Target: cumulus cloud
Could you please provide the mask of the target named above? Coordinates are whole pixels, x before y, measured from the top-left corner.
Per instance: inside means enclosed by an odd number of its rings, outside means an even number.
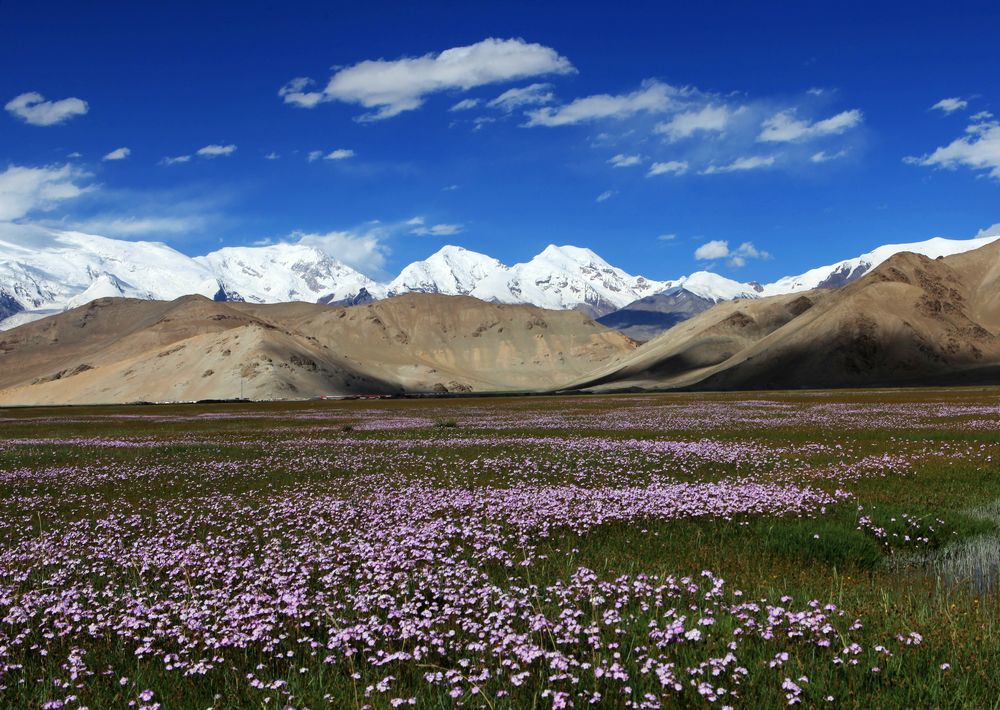
[[[775,156],[751,156],[749,157],[741,157],[727,164],[721,165],[710,165],[702,170],[702,174],[707,175],[746,171],[769,167],[774,165],[776,161]]]
[[[694,253],[694,257],[699,260],[710,260],[725,257],[729,255],[729,251],[728,242],[724,240],[713,240],[703,244],[696,249]]]
[[[191,155],[179,155],[177,156],[169,157],[169,156],[162,159],[161,163],[165,165],[170,165],[186,163],[191,160]]]
[[[39,126],[48,126],[60,124],[75,116],[87,114],[89,108],[88,103],[81,99],[72,97],[56,101],[48,101],[39,92],[28,92],[19,95],[9,101],[4,107],[8,112],[29,124]]]
[[[964,136],[957,138],[947,145],[938,148],[927,156],[903,158],[905,163],[955,170],[959,167],[965,167],[975,170],[988,172],[991,177],[1000,179],[1000,121],[984,121],[968,125]]]
[[[939,101],[930,108],[940,110],[945,113],[949,114],[967,107],[969,103],[965,100],[957,97],[952,97],[948,98],[945,98]]]
[[[702,261],[706,261],[725,258],[729,266],[734,268],[743,267],[748,259],[760,259],[765,260],[771,258],[768,252],[757,249],[751,241],[744,242],[734,249],[730,249],[728,240],[713,240],[703,244],[696,249],[694,253],[695,258]]]
[[[509,112],[526,106],[547,104],[555,100],[554,94],[550,91],[551,85],[546,83],[534,83],[527,86],[509,89],[490,101],[487,105],[492,108],[497,108]]]
[[[420,107],[428,95],[445,91],[468,90],[476,87],[546,75],[572,73],[576,71],[570,61],[549,47],[519,39],[488,38],[472,45],[452,48],[439,53],[394,60],[367,60],[336,71],[324,88],[318,90],[313,80],[303,77],[294,78],[278,91],[286,103],[309,109],[323,102],[336,101],[360,105],[372,111],[359,117],[360,120],[377,120],[389,118]]]
[[[263,157],[267,160],[277,160],[281,157],[280,156],[277,152],[271,151]]]
[[[596,202],[601,203],[608,200],[616,194],[616,191],[608,190],[603,192],[596,197]]]
[[[844,111],[829,118],[814,122],[797,119],[794,110],[789,109],[775,114],[763,122],[757,140],[763,142],[790,142],[807,140],[823,136],[842,134],[846,131],[859,125],[863,119],[861,111],[856,109]]]
[[[676,141],[688,138],[699,132],[710,132],[721,133],[726,129],[733,116],[744,111],[743,107],[734,109],[724,105],[715,105],[709,104],[697,110],[681,112],[672,117],[669,121],[657,124],[654,130],[658,133],[665,135],[672,141]]]
[[[630,167],[638,165],[642,163],[642,158],[638,155],[617,154],[607,161],[614,167],[617,168]]]
[[[578,124],[603,119],[622,119],[641,113],[663,113],[672,105],[673,98],[682,92],[678,88],[652,79],[643,82],[640,88],[630,93],[618,95],[601,94],[579,98],[567,104],[557,107],[544,107],[528,112],[528,120],[525,126],[540,126],[551,127]]]
[[[108,161],[116,161],[126,159],[131,154],[131,150],[127,147],[122,147],[109,152],[101,160]]]
[[[672,160],[663,162],[654,162],[650,167],[647,173],[647,177],[665,174],[672,174],[679,175],[685,173],[689,167],[688,161],[682,161]]]
[[[677,238],[677,234],[673,233],[666,233],[658,235],[657,240],[663,242],[674,242]]]
[[[37,168],[12,165],[0,173],[0,222],[8,222],[22,218],[34,212],[52,209],[61,202],[75,198],[92,189],[93,187],[79,184],[88,178],[89,174],[71,165],[54,166]]]
[[[237,150],[237,146],[233,144],[224,145],[214,144],[209,144],[197,150],[196,154],[201,157],[212,158],[223,156],[228,156],[232,154]]]
[[[307,155],[307,159],[309,162],[313,162],[323,157],[323,151],[319,150],[311,150]]]
[[[316,247],[332,257],[351,267],[368,275],[379,274],[384,270],[386,259],[390,252],[388,246],[384,243],[385,231],[377,226],[370,229],[361,231],[333,231],[325,233],[313,233],[295,232],[290,236],[293,242]]]

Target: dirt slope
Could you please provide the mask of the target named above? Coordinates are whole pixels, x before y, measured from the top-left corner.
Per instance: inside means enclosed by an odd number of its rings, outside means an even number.
[[[1000,382],[1000,242],[972,252],[934,260],[910,253],[898,254],[861,279],[838,290],[817,290],[803,294],[721,304],[673,329],[572,386],[587,389],[658,388],[741,389],[869,386]]]
[[[108,298],[1,334],[0,343],[0,404],[15,404],[174,401],[241,396],[268,399],[358,393],[541,390],[560,386],[635,348],[633,341],[572,311],[548,311],[534,307],[490,304],[467,297],[414,294],[349,308],[300,303],[261,305],[218,303],[193,295],[169,303]]]

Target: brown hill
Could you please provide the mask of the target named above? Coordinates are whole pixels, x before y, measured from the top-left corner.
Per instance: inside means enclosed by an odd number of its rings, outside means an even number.
[[[605,390],[626,388],[659,389],[678,388],[721,389],[802,388],[975,383],[1000,383],[1000,243],[993,243],[974,251],[935,260],[908,252],[896,255],[859,280],[840,289],[723,303],[687,321],[571,386],[577,389]]]
[[[261,305],[214,302],[199,296],[184,297],[170,303],[108,298],[0,334],[0,404],[20,404],[175,401],[241,396],[259,399],[300,398],[339,394],[450,391],[496,391],[554,389],[635,348],[635,343],[573,311],[548,311],[530,306],[490,304],[468,297],[414,294],[349,308],[300,303]]]

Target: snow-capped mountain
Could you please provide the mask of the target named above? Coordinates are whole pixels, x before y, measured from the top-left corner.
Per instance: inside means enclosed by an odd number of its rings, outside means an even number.
[[[1000,233],[988,234],[965,240],[946,239],[940,237],[913,243],[884,245],[858,257],[841,261],[831,265],[815,268],[797,276],[784,277],[762,287],[761,295],[766,296],[790,293],[818,288],[836,288],[859,278],[895,254],[902,252],[911,252],[934,258],[952,255],[979,248],[1000,238]]]
[[[385,297],[384,288],[371,279],[331,257],[318,247],[301,244],[277,244],[257,247],[228,247],[193,259],[214,275],[220,287],[219,299],[265,303],[296,301],[338,301],[355,297],[363,287],[375,297]]]
[[[108,295],[141,298],[173,299],[182,295],[196,293],[212,296],[219,290],[218,281],[210,271],[182,253],[160,243],[124,241],[70,231],[56,232],[26,226],[12,233],[9,227],[0,240],[0,316],[22,313],[16,323],[31,319],[28,313],[43,315],[87,302],[95,298]],[[5,322],[0,327],[12,327]]]
[[[192,258],[161,243],[125,241],[81,233],[6,223],[0,233],[0,330],[103,297],[123,297],[170,300],[186,294],[199,294],[220,300],[243,300],[261,303],[297,300],[348,305],[410,292],[470,295],[490,302],[531,304],[550,309],[579,309],[595,317],[628,310],[640,312],[614,321],[637,321],[647,335],[660,324],[677,322],[722,300],[759,297],[843,285],[863,275],[895,253],[906,250],[934,257],[966,252],[1000,238],[1000,229],[964,241],[939,238],[908,244],[885,245],[858,257],[783,278],[766,285],[739,282],[705,270],[662,282],[631,274],[611,265],[588,248],[550,245],[529,261],[509,266],[492,257],[455,246],[445,246],[425,260],[412,263],[389,283],[377,283],[314,245],[280,244],[257,247],[230,247]]]
[[[599,322],[641,341],[649,340],[678,323],[706,310],[719,301],[740,298],[756,298],[805,291],[817,288],[836,288],[856,280],[895,254],[906,251],[920,254],[933,258],[961,253],[981,247],[1000,238],[1000,230],[992,229],[975,238],[964,240],[936,238],[914,243],[886,245],[858,257],[808,271],[801,275],[784,277],[770,284],[742,283],[708,272],[700,272],[669,282],[669,287],[657,294],[637,300],[618,310],[598,318]]]
[[[665,288],[668,283],[649,280],[641,276],[633,276],[611,265],[589,249],[550,245],[530,261],[509,267],[494,258],[456,246],[445,246],[427,259],[409,264],[387,287],[388,295],[396,295],[409,292],[422,292],[472,296],[485,301],[503,303],[527,303],[550,309],[580,309],[591,315],[599,315],[613,311],[639,298]]]
[[[496,259],[461,247],[446,245],[425,260],[412,263],[404,268],[399,275],[388,284],[387,291],[390,296],[411,292],[438,293],[453,295],[468,295],[484,280],[498,273],[508,273],[511,269]]]
[[[668,282],[669,286],[663,292],[675,289],[683,290],[698,297],[715,303],[724,300],[731,300],[737,298],[755,298],[760,295],[763,287],[758,284],[738,282],[712,272],[704,271],[699,271],[684,277]]]
[[[579,309],[593,316],[599,316],[616,310],[638,299],[668,287],[668,282],[653,281],[641,276],[633,276],[607,262],[589,249],[570,246],[550,245],[529,261],[496,271],[480,281],[469,294],[482,300],[506,303],[528,303],[550,309]]]

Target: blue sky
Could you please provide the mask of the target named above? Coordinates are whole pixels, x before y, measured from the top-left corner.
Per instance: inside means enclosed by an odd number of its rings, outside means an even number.
[[[969,237],[1000,218],[1000,90],[994,41],[1000,13],[988,3],[581,3],[184,3],[38,3],[0,3],[0,162],[0,221],[49,224],[120,237],[159,240],[192,255],[217,248],[322,235],[334,254],[378,277],[453,242],[511,263],[526,260],[550,243],[584,245],[632,273],[667,279],[705,267],[742,280],[768,280],[863,252],[879,244],[940,236]]]

